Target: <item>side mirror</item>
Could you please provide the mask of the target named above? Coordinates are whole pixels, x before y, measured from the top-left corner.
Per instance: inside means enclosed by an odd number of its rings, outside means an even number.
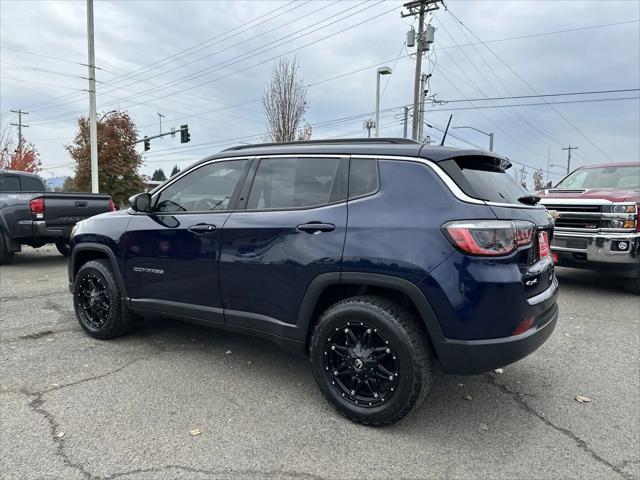
[[[129,202],[132,209],[137,212],[142,212],[147,213],[151,212],[151,205],[152,199],[150,193],[141,193],[130,197]]]

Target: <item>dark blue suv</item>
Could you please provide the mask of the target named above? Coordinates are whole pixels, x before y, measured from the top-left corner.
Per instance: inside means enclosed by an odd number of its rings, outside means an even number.
[[[139,317],[164,316],[269,338],[283,347],[309,354],[318,386],[329,402],[341,413],[354,421],[374,425],[393,423],[408,413],[429,392],[436,362],[448,373],[476,374],[512,363],[534,351],[550,336],[556,324],[558,287],[549,250],[553,222],[545,209],[510,176],[510,161],[492,152],[427,146],[402,139],[355,139],[235,147],[198,162],[150,192],[133,196],[130,209],[96,216],[78,223],[73,233],[69,277],[77,319],[89,335],[104,339],[124,334]]]

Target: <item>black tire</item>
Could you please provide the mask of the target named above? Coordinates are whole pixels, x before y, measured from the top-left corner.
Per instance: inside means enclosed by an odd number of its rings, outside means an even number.
[[[640,295],[640,278],[631,278],[626,281],[625,286],[626,290],[631,293],[638,295]]]
[[[9,251],[4,234],[1,230],[0,233],[0,265],[5,265],[11,263],[14,257],[14,253]]]
[[[73,300],[76,316],[81,326],[90,336],[101,339],[109,339],[125,334],[130,330],[132,322],[131,317],[122,303],[118,285],[110,263],[106,260],[92,260],[82,265],[75,279],[73,290]],[[92,292],[90,296],[86,294]]]
[[[64,256],[64,257],[68,257],[71,251],[71,248],[69,240],[56,240],[55,245],[60,254]]]
[[[391,424],[400,420],[422,401],[430,390],[433,381],[434,369],[433,354],[428,339],[419,319],[408,309],[383,297],[371,296],[359,296],[346,299],[333,305],[322,314],[312,333],[310,352],[313,373],[318,386],[325,397],[339,413],[357,423],[374,426]],[[396,371],[392,381],[378,380],[374,375],[381,366],[375,362],[382,358],[388,361],[391,355]],[[343,375],[336,377],[337,369],[331,373],[336,355],[343,364],[350,365]],[[341,336],[344,331],[344,344],[349,345],[349,338],[357,337],[360,330],[363,341],[354,348],[342,346]],[[375,345],[390,347],[370,364]],[[364,350],[366,335],[375,335],[374,339],[368,338],[368,348]],[[376,391],[380,391],[376,400],[371,400]],[[369,382],[375,383],[378,389],[369,387]],[[353,387],[355,381],[357,390],[345,391]],[[353,330],[352,335],[347,335],[347,329]],[[391,367],[381,369],[388,373]]]

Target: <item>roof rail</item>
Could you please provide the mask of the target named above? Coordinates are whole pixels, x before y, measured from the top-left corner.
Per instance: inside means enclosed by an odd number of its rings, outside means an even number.
[[[267,147],[274,146],[301,145],[326,145],[349,144],[420,144],[417,141],[404,138],[340,138],[338,139],[331,139],[315,140],[299,141],[268,143],[256,144],[240,145],[228,148],[222,151],[233,151],[251,148]]]

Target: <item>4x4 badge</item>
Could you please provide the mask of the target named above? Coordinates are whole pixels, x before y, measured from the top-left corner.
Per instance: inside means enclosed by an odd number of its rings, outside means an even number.
[[[136,272],[145,273],[149,273],[161,275],[164,274],[164,270],[160,269],[147,268],[139,267],[133,267],[133,271]]]

